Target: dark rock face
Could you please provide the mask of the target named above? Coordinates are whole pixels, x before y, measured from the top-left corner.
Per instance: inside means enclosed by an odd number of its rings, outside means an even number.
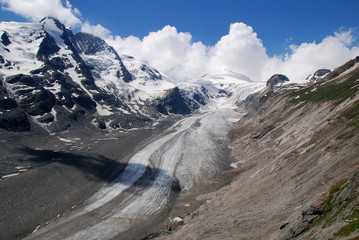
[[[39,47],[39,49],[36,56],[38,60],[43,61],[47,60],[49,55],[53,54],[59,51],[60,49],[57,45],[54,39],[47,33],[46,33],[45,37],[41,43]]]
[[[42,115],[45,113],[50,112],[52,108],[55,104],[56,100],[55,96],[50,92],[44,89],[41,85],[43,79],[37,79],[26,75],[20,74],[9,77],[6,81],[8,84],[17,85],[24,85],[30,88],[19,89],[14,92],[20,97],[17,103],[21,109],[25,110],[28,114],[34,116],[38,115]]]
[[[268,86],[272,87],[278,84],[283,83],[289,81],[288,77],[284,75],[280,74],[276,74],[274,75],[267,81],[266,86]]]
[[[21,132],[26,131],[30,131],[31,129],[30,123],[25,112],[22,111],[16,108],[14,109],[8,110],[7,109],[6,114],[0,114],[0,128],[4,129],[8,131]],[[0,110],[1,112],[1,107]]]
[[[23,100],[19,102],[19,106],[26,110],[26,112],[30,115],[34,116],[38,115],[42,115],[51,111],[52,108],[55,104],[55,100],[56,102],[55,96],[51,93],[45,90],[46,89],[42,89],[38,92],[34,94],[31,93],[27,94],[26,99]]]
[[[321,78],[323,78],[323,77],[331,72],[331,70],[327,69],[320,69],[318,70],[313,74],[311,78],[309,78],[311,75],[309,77],[308,76],[306,80],[312,81],[316,81]]]
[[[31,128],[30,123],[25,112],[19,108],[17,102],[13,99],[9,97],[6,90],[3,85],[1,77],[0,78],[0,128],[9,131],[19,132],[26,131],[30,131]]]
[[[130,82],[134,79],[133,78],[129,71],[127,70],[118,54],[114,49],[114,48],[108,45],[105,41],[98,37],[94,36],[90,34],[80,32],[75,35],[76,43],[75,45],[79,53],[83,53],[87,55],[93,55],[99,52],[107,50],[109,52],[115,55],[116,59],[118,60],[120,64],[120,68],[118,72],[117,77],[120,78],[122,77],[125,82]]]
[[[113,120],[110,124],[111,127],[116,129],[120,127],[126,129],[130,129],[134,127],[142,127],[149,123],[153,122],[152,121],[151,119],[144,116],[137,116],[126,114],[122,114],[124,115],[119,116]]]
[[[121,60],[121,71],[119,75],[119,76],[123,78],[123,80],[127,83],[133,81],[133,78],[129,71],[128,71],[122,62]]]
[[[11,42],[8,37],[6,30],[1,36],[1,43],[6,46],[10,45],[11,43]]]
[[[90,97],[86,96],[78,96],[73,98],[74,102],[83,107],[86,109],[94,109],[96,106],[96,104]]]
[[[161,74],[156,70],[154,68],[153,70],[145,65],[142,65],[140,69],[145,72],[149,74],[151,76],[152,80],[161,80],[162,78]]]
[[[53,123],[55,118],[51,113],[52,109],[56,109],[57,117],[58,122],[53,126],[59,130],[63,130],[69,127],[72,122],[81,120],[84,115],[93,113],[96,107],[96,103],[75,83],[67,76],[56,70],[50,75],[43,69],[44,77],[20,74],[7,77],[5,81],[8,89],[14,94],[14,98],[9,97],[3,84],[0,85],[0,111],[3,112],[1,120],[0,128],[10,131],[30,131],[30,125],[26,114],[32,116],[36,116],[38,122],[48,124]],[[55,94],[49,90],[54,84],[58,85],[60,91]],[[70,112],[64,108],[71,109],[77,103],[77,110]],[[15,111],[6,111],[10,109]]]
[[[319,76],[320,77],[325,75],[330,72],[332,71],[328,69],[320,69],[316,71],[314,75]]]
[[[166,96],[162,99],[161,103],[156,106],[157,110],[162,113],[165,114],[171,113],[176,114],[182,114],[184,115],[192,113],[186,104],[184,99],[180,93],[179,89],[180,88],[176,87],[167,92]]]
[[[2,108],[6,110],[9,110],[17,107],[17,102],[15,100],[11,99],[0,99],[0,108]]]
[[[87,33],[78,32],[75,36],[77,44],[76,46],[77,48],[78,52],[83,53],[87,55],[92,55],[97,53],[98,52],[105,50],[107,46],[106,42],[100,38]]]
[[[197,101],[199,103],[203,105],[206,105],[206,103],[204,99],[200,94],[196,93],[193,94],[193,99]]]

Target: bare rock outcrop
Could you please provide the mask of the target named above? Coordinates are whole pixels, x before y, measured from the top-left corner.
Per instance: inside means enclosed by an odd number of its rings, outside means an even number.
[[[282,74],[276,74],[274,75],[267,81],[266,86],[273,87],[278,84],[287,82],[289,81],[288,77]]]

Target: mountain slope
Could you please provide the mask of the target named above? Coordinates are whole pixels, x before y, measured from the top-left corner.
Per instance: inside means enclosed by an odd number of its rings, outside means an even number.
[[[39,23],[0,22],[1,43],[0,52],[0,73],[2,94],[1,99],[2,105],[7,104],[2,112],[2,121],[0,127],[12,131],[29,131],[33,124],[39,125],[44,129],[50,132],[58,132],[77,124],[84,124],[90,128],[97,127],[104,129],[130,128],[143,126],[162,117],[164,113],[157,111],[159,105],[166,96],[168,91],[177,87],[174,81],[132,57],[124,56],[124,61],[116,51],[103,40],[97,37],[83,33],[74,34],[56,19],[47,17]],[[176,101],[171,108],[176,109]],[[170,111],[165,114],[173,113]]]
[[[231,146],[233,155],[238,161],[231,171],[222,172],[229,177],[234,175],[234,182],[215,192],[198,198],[207,202],[195,212],[185,216],[185,225],[171,235],[163,235],[163,239],[330,239],[351,239],[359,235],[356,223],[358,186],[354,177],[345,184],[347,179],[358,169],[359,159],[358,148],[359,134],[359,57],[334,70],[318,83],[301,85],[285,85],[273,88],[269,87],[249,97],[238,106],[247,113],[236,125],[237,129],[231,132],[232,141]],[[324,206],[325,211],[321,210],[318,206]],[[340,184],[333,185],[342,179]],[[344,207],[344,212],[338,211]],[[346,190],[346,185],[351,187]]]
[[[133,57],[119,54],[102,39],[85,33],[74,34],[55,18],[47,17],[37,23],[0,22],[1,41],[0,46],[0,74],[2,94],[0,101],[8,105],[3,108],[0,127],[10,131],[30,131],[35,123],[50,133],[62,131],[77,125],[86,126],[90,129],[126,129],[145,126],[164,118],[168,115],[175,114],[189,114],[202,108],[210,102],[209,106],[218,105],[232,107],[237,100],[243,98],[263,85],[253,82],[248,78],[240,74],[228,71],[218,74],[207,74],[201,79],[187,83],[177,82]]]

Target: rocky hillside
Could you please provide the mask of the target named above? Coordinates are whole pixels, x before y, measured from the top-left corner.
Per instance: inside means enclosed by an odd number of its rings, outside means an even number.
[[[223,172],[224,176],[235,178],[229,185],[215,192],[201,196],[197,199],[205,202],[197,211],[179,217],[184,218],[184,225],[172,233],[163,233],[162,239],[359,239],[358,211],[359,121],[359,56],[357,58],[336,69],[320,80],[299,86],[292,84],[277,86],[270,86],[239,103],[239,109],[247,114],[236,124],[236,128],[231,133],[231,146],[233,156],[238,160],[231,171]]]

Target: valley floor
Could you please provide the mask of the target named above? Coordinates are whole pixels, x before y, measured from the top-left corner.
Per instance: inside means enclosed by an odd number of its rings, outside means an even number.
[[[27,239],[138,239],[159,231],[163,224],[172,224],[166,220],[192,211],[200,204],[195,198],[198,194],[212,191],[225,184],[222,180],[221,172],[230,169],[231,161],[227,135],[232,125],[232,119],[238,119],[239,114],[229,109],[220,109],[178,120],[169,128],[170,122],[151,130],[136,130],[118,135],[98,136],[90,139],[58,136],[47,140],[48,144],[41,143],[42,149],[38,149],[35,143],[30,140],[18,149],[19,156],[31,155],[20,163],[28,170],[13,176],[6,173],[0,182],[2,201],[10,203],[1,205],[2,216],[1,235],[7,238],[17,238],[34,231]],[[57,140],[64,142],[67,149],[55,149]],[[15,149],[8,144],[14,139],[8,139],[6,142],[9,153]],[[14,199],[21,197],[20,203]]]

